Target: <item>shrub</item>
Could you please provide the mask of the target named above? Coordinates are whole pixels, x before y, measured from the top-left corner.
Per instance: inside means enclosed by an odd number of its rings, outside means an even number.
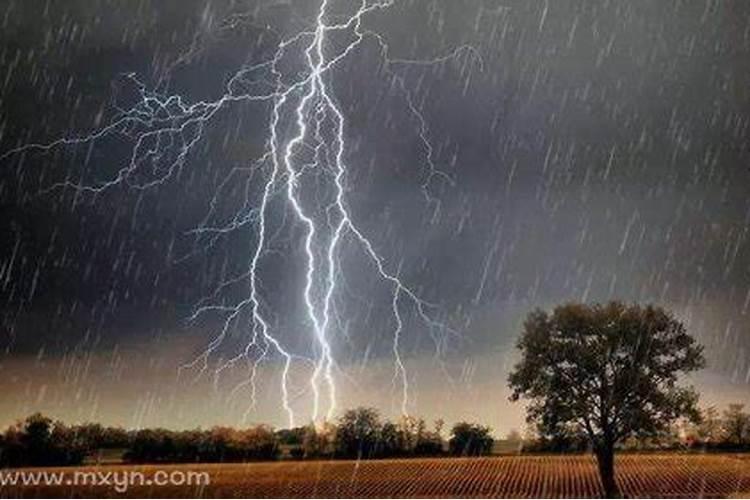
[[[495,441],[491,436],[491,428],[477,424],[464,422],[455,424],[452,430],[452,436],[449,442],[450,453],[459,456],[477,456],[489,454]]]

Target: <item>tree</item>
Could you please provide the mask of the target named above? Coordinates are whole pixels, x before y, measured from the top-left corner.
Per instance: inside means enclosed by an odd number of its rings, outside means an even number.
[[[437,456],[443,454],[443,441],[439,432],[435,431],[430,431],[426,431],[420,436],[418,441],[414,450],[414,454],[418,456]]]
[[[380,437],[378,445],[378,455],[384,457],[393,457],[402,456],[406,453],[403,448],[403,436],[398,426],[392,422],[386,421],[381,428]]]
[[[750,414],[744,411],[744,404],[730,404],[727,410],[724,411],[723,428],[727,438],[730,442],[739,446],[746,444],[750,430]]]
[[[656,306],[627,306],[615,301],[605,305],[568,304],[555,309],[552,315],[538,309],[527,316],[517,347],[521,353],[521,359],[509,376],[509,385],[512,390],[511,400],[528,399],[527,420],[538,424],[548,434],[557,434],[560,429],[575,426],[584,432],[595,453],[605,494],[609,497],[619,496],[614,474],[614,453],[616,444],[630,437],[654,436],[668,429],[673,422],[682,416],[698,421],[697,394],[692,388],[678,386],[679,376],[704,367],[703,348],[686,332],[685,327],[668,312]]]
[[[398,432],[400,436],[400,448],[405,454],[413,453],[419,443],[426,432],[426,424],[423,419],[410,416],[402,415],[397,424]]]
[[[398,424],[384,423],[381,439],[383,456],[435,456],[442,454],[442,439],[438,431],[442,428],[442,422],[436,422],[435,431],[428,430],[425,420],[417,417],[404,415],[399,419]]]
[[[444,427],[445,423],[445,421],[441,418],[437,418],[439,419],[434,420],[433,424],[434,426],[434,430],[435,434],[439,436],[439,437],[442,436],[442,431]]]
[[[280,451],[276,435],[272,427],[265,425],[259,425],[249,428],[235,431],[234,445],[238,458],[243,461],[264,460],[272,460],[276,459]]]
[[[376,409],[360,407],[345,412],[339,419],[335,439],[335,446],[336,452],[340,457],[363,458],[369,458],[375,454],[380,437],[382,426],[379,414]]]
[[[75,465],[81,463],[86,453],[85,443],[78,439],[74,431],[61,422],[53,420],[39,413],[35,413],[24,420],[8,428],[4,433],[2,449],[0,453],[0,466],[42,466]]]
[[[332,455],[334,451],[336,433],[337,431],[336,426],[329,422],[325,422],[318,427],[311,423],[306,428],[302,448],[302,458],[313,458],[328,457]]]
[[[452,429],[452,436],[449,442],[449,447],[451,454],[461,456],[477,456],[489,454],[495,441],[491,436],[491,429],[488,427],[466,422],[461,422],[454,425]]]
[[[51,437],[53,421],[40,413],[35,413],[26,418],[23,424],[22,429],[21,442],[24,447],[29,464],[36,466],[46,465],[45,461],[49,458],[52,445]]]
[[[701,413],[701,421],[696,427],[695,433],[697,438],[701,444],[708,444],[715,445],[721,440],[722,424],[718,411],[715,406],[710,406],[703,409]]]
[[[282,429],[275,432],[280,445],[295,446],[302,446],[307,429],[307,427],[297,427],[290,429]]]

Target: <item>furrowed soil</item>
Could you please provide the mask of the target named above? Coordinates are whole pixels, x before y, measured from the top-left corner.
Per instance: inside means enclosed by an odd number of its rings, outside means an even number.
[[[596,497],[602,494],[593,458],[583,455],[562,456],[513,456],[480,458],[355,461],[282,462],[242,464],[199,464],[134,466],[112,465],[58,469],[27,469],[23,472],[64,472],[69,481],[75,471],[98,473],[100,483],[109,475],[110,484],[127,473],[138,472],[151,479],[158,470],[185,484],[188,471],[209,473],[209,485],[150,485],[133,484],[118,492],[113,484],[83,485],[0,485],[0,497],[256,497],[373,497],[377,498],[472,497],[562,498],[569,497]],[[707,497],[712,498],[747,497],[750,492],[750,455],[684,454],[625,454],[617,457],[617,481],[625,497]]]

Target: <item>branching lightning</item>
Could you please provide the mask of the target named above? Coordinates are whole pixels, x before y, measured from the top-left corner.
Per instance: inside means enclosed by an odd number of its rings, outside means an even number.
[[[440,357],[447,333],[456,333],[430,313],[433,306],[425,301],[393,271],[357,223],[347,204],[347,122],[329,83],[334,69],[369,39],[379,46],[386,73],[396,82],[417,125],[424,152],[426,174],[421,187],[427,201],[439,209],[439,203],[430,193],[430,184],[436,175],[452,183],[451,178],[436,166],[427,122],[395,68],[405,65],[438,65],[467,56],[482,62],[473,47],[463,46],[432,60],[390,59],[388,45],[381,35],[362,27],[367,14],[392,7],[397,0],[360,1],[354,13],[342,19],[329,13],[331,0],[321,0],[313,26],[281,41],[271,59],[240,69],[227,82],[224,93],[218,100],[189,103],[182,97],[150,91],[134,74],[125,75],[139,90],[139,100],[132,108],[120,109],[107,125],[84,136],[60,139],[46,144],[28,144],[2,154],[1,159],[16,155],[84,144],[91,145],[102,138],[116,135],[131,138],[133,145],[129,160],[112,178],[95,184],[69,178],[46,189],[68,189],[96,196],[118,185],[137,190],[153,189],[177,177],[219,111],[241,101],[265,103],[270,107],[264,153],[249,166],[232,170],[218,188],[205,218],[191,234],[206,238],[208,248],[222,235],[250,227],[257,235],[244,272],[217,285],[213,292],[196,304],[190,322],[210,312],[224,315],[222,326],[200,355],[179,369],[201,378],[210,371],[217,385],[223,372],[242,364],[247,370],[247,377],[230,394],[250,388],[249,412],[255,408],[257,393],[256,380],[262,363],[273,357],[282,360],[281,403],[291,427],[297,420],[292,406],[295,390],[290,376],[295,361],[310,365],[311,420],[332,419],[337,406],[336,363],[332,334],[336,293],[341,271],[338,258],[345,242],[356,244],[373,264],[379,278],[390,287],[393,319],[392,350],[394,361],[394,383],[400,385],[401,413],[409,414],[409,377],[400,347],[404,331],[403,308],[410,307],[429,330]],[[304,231],[305,279],[302,293],[315,354],[313,359],[291,352],[275,334],[264,305],[259,272],[274,232],[268,215],[272,199],[281,196]],[[263,177],[260,200],[253,200],[248,186],[244,207],[239,207],[229,223],[218,227],[209,222],[225,187],[239,170],[251,171],[247,186]],[[310,212],[300,193],[305,193],[304,173],[325,169],[335,196],[324,209],[326,220],[322,223]],[[249,331],[245,348],[229,359],[211,362],[233,328],[248,320]],[[281,62],[290,52],[302,57],[305,69],[290,83],[284,79]],[[228,305],[218,300],[229,286],[247,282],[250,288],[244,300]],[[351,41],[339,49],[329,40],[332,33],[350,33]],[[250,82],[267,89],[262,92],[239,91]],[[303,163],[300,151],[312,151],[313,161]],[[244,18],[237,15],[226,27],[242,23]],[[288,131],[286,120],[293,124],[291,136]]]

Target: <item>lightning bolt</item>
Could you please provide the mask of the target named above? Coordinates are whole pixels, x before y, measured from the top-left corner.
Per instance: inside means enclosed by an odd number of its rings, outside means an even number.
[[[356,243],[372,263],[379,279],[390,287],[393,320],[392,353],[394,360],[394,384],[400,384],[401,413],[409,414],[409,377],[400,349],[404,331],[403,308],[409,306],[428,329],[436,347],[436,357],[441,358],[449,336],[459,334],[431,314],[434,305],[426,302],[390,268],[370,239],[357,224],[347,204],[346,119],[328,82],[333,69],[369,39],[379,46],[385,73],[397,83],[416,122],[425,157],[425,174],[421,188],[428,203],[435,205],[435,217],[440,209],[439,201],[430,194],[430,184],[436,176],[451,184],[453,180],[436,166],[427,122],[397,68],[403,66],[439,65],[465,57],[482,62],[475,49],[466,45],[431,60],[392,59],[389,55],[389,46],[380,34],[363,28],[363,20],[369,13],[391,8],[397,0],[355,2],[356,12],[333,24],[329,0],[321,0],[313,26],[279,42],[271,59],[239,69],[227,82],[224,93],[218,100],[189,103],[182,97],[151,91],[133,74],[124,75],[138,90],[138,103],[117,113],[105,126],[84,136],[62,138],[52,142],[25,144],[3,154],[0,159],[23,154],[48,152],[58,148],[93,144],[105,137],[122,136],[134,142],[128,163],[109,179],[95,184],[68,178],[43,190],[68,189],[95,197],[117,185],[136,190],[150,190],[178,177],[218,112],[234,104],[254,102],[270,106],[265,152],[248,167],[235,167],[218,187],[204,220],[189,234],[204,242],[207,251],[224,235],[250,226],[257,235],[244,272],[217,285],[212,293],[197,302],[188,323],[210,313],[225,315],[222,326],[198,357],[180,367],[180,373],[194,371],[196,380],[211,372],[217,388],[223,372],[244,364],[248,376],[230,391],[231,398],[249,386],[250,400],[246,415],[257,406],[256,381],[261,365],[273,356],[281,360],[281,405],[292,428],[295,424],[291,372],[295,362],[307,364],[312,370],[308,385],[312,395],[311,419],[333,419],[337,405],[336,362],[331,337],[337,287],[341,270],[338,261],[344,242]],[[259,271],[275,233],[269,222],[270,202],[277,196],[283,197],[304,232],[305,283],[301,292],[315,350],[315,358],[292,353],[275,334],[263,301]],[[305,190],[304,175],[310,171],[326,172],[335,195],[324,208],[325,220],[321,223],[305,204],[301,195]],[[228,224],[217,226],[210,224],[224,189],[238,173],[249,173],[244,206],[238,209]],[[249,328],[246,347],[229,359],[211,362],[234,328]],[[288,83],[280,64],[290,52],[303,56],[305,70]],[[228,305],[220,300],[227,288],[246,282],[250,285],[245,299]],[[331,33],[350,33],[353,39],[341,49],[329,42]],[[251,192],[257,176],[264,177],[260,201],[253,200]],[[198,50],[196,40],[171,68],[192,58]],[[230,29],[247,21],[245,16],[233,16],[221,29]],[[313,151],[313,161],[304,164],[299,155]],[[285,134],[288,119],[294,125],[291,138]],[[264,87],[262,92],[239,91],[244,87]],[[164,75],[155,88],[163,87]]]

